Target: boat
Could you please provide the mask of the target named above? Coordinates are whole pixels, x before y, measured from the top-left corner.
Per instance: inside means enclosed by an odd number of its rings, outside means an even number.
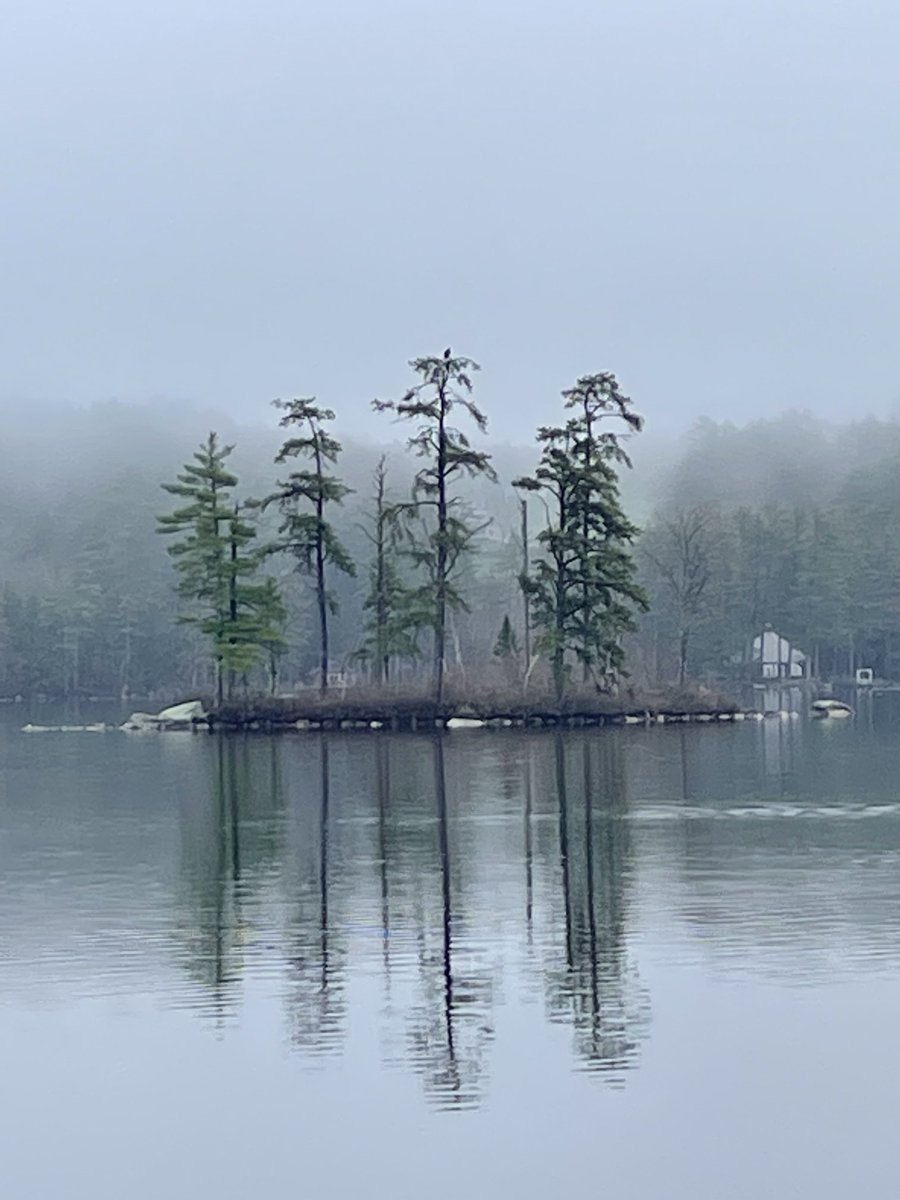
[[[815,718],[845,719],[854,716],[854,709],[846,703],[833,699],[820,699],[813,702],[811,708],[811,715]]]

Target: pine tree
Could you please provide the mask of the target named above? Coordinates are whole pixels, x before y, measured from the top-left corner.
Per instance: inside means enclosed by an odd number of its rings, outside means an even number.
[[[520,652],[518,639],[507,613],[503,620],[493,650],[493,656],[504,662],[517,658]]]
[[[454,357],[449,348],[442,355],[415,359],[409,365],[420,380],[399,401],[373,402],[377,411],[391,410],[401,418],[418,422],[418,430],[408,441],[409,449],[428,462],[415,476],[411,502],[400,507],[406,517],[409,540],[407,552],[414,567],[425,576],[425,581],[410,594],[409,617],[410,628],[424,618],[433,630],[433,694],[439,704],[443,699],[448,621],[450,611],[467,607],[456,585],[455,573],[462,557],[470,551],[479,528],[466,513],[452,487],[461,475],[495,477],[488,454],[472,447],[466,434],[451,424],[455,410],[462,409],[471,418],[479,432],[486,432],[487,419],[471,398],[473,389],[472,376],[480,366],[466,357]]]
[[[411,619],[409,590],[403,585],[398,566],[399,515],[397,506],[388,500],[386,457],[381,456],[374,473],[374,510],[371,520],[371,528],[364,531],[374,550],[369,572],[369,590],[363,605],[364,610],[369,616],[365,628],[365,637],[357,657],[374,664],[377,682],[382,686],[389,681],[391,658],[415,658],[418,654],[417,635],[419,626]]]
[[[258,588],[255,601],[257,618],[259,622],[258,636],[259,642],[266,654],[267,660],[269,693],[274,696],[277,692],[280,660],[286,649],[286,640],[283,632],[287,621],[287,611],[277,580],[267,576]]]
[[[222,647],[222,660],[228,671],[228,694],[233,695],[237,675],[246,677],[258,663],[263,652],[267,655],[271,683],[273,676],[273,655],[277,656],[283,647],[284,607],[276,581],[269,576],[261,579],[257,576],[267,550],[250,548],[258,533],[245,514],[254,512],[258,506],[255,502],[242,506],[235,502],[228,528],[228,564],[227,568],[229,612],[225,638]]]
[[[612,686],[623,673],[622,635],[634,628],[634,611],[647,609],[646,596],[636,582],[630,546],[637,532],[620,507],[616,465],[628,461],[615,433],[597,434],[580,419],[571,419],[562,427],[541,427],[537,436],[543,452],[535,475],[516,480],[517,487],[542,494],[549,502],[549,521],[537,538],[540,555],[529,578],[522,581],[531,596],[534,620],[539,632],[537,644],[550,658],[557,698],[563,700],[569,669],[569,659],[574,656],[604,686]]]
[[[351,576],[356,575],[355,566],[325,515],[327,505],[340,504],[350,490],[327,468],[336,464],[342,446],[324,427],[334,419],[334,412],[316,405],[314,399],[294,399],[289,401],[276,401],[275,406],[283,412],[279,427],[295,431],[283,444],[275,459],[276,465],[297,459],[308,460],[309,467],[292,470],[284,480],[277,483],[277,490],[264,500],[264,506],[276,504],[280,511],[279,540],[274,548],[294,555],[299,571],[313,578],[319,624],[319,690],[324,696],[328,686],[329,660],[328,614],[337,611],[337,604],[327,585],[327,567],[331,566]]]
[[[639,432],[643,423],[642,418],[633,412],[630,398],[622,392],[614,374],[606,372],[580,377],[572,388],[563,391],[564,407],[575,410],[578,433],[573,448],[588,476],[596,461],[606,454],[624,461],[616,431],[598,432],[598,428],[604,420],[616,419],[632,432]],[[582,619],[584,627],[584,640],[580,657],[586,682],[592,671],[593,655],[590,644],[593,625],[590,609],[592,598],[590,584],[585,580],[582,586]],[[581,505],[582,539],[585,546],[590,545],[591,523],[589,505]]]
[[[168,547],[180,577],[177,589],[179,596],[193,603],[195,610],[180,617],[182,623],[194,625],[211,640],[216,679],[217,700],[220,704],[224,697],[224,658],[229,620],[229,557],[228,530],[232,518],[231,495],[239,480],[225,465],[233,450],[233,446],[221,445],[215,432],[211,432],[191,463],[186,464],[176,483],[163,485],[164,490],[187,501],[185,505],[158,519],[158,531],[166,535],[181,534],[186,535]]]
[[[225,465],[234,447],[220,444],[216,434],[212,432],[174,484],[163,484],[164,490],[187,501],[185,505],[158,519],[158,531],[167,535],[185,535],[168,547],[179,573],[178,595],[191,602],[193,610],[180,616],[182,623],[193,625],[209,639],[215,668],[217,702],[224,700],[226,672],[230,697],[238,674],[246,675],[258,662],[262,645],[280,634],[271,624],[272,606],[266,609],[262,598],[269,595],[271,584],[257,581],[262,555],[250,547],[257,534],[232,496],[239,479]]]

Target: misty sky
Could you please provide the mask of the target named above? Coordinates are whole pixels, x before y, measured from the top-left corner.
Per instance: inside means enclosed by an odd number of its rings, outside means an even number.
[[[277,395],[316,394],[358,432],[380,428],[368,400],[403,391],[407,358],[451,346],[483,362],[479,394],[496,436],[525,441],[535,423],[555,418],[557,393],[579,373],[612,368],[658,431],[705,413],[738,419],[795,406],[830,415],[893,411],[900,397],[900,71],[900,8],[894,0],[566,0],[536,4],[523,0],[241,0],[8,0],[0,43],[3,146],[0,395],[5,406],[36,399],[183,398],[269,421],[266,403]]]

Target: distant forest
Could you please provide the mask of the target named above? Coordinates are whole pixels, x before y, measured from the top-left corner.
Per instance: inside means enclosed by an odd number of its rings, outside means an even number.
[[[617,631],[626,671],[635,685],[735,678],[746,672],[753,638],[769,623],[808,655],[814,674],[830,678],[866,665],[885,678],[900,678],[900,424],[871,419],[838,426],[798,413],[742,426],[703,420],[679,443],[664,447],[651,431],[626,439],[634,471],[621,464],[622,506],[636,526],[624,539],[649,607],[635,606],[636,631]],[[213,690],[208,639],[196,624],[184,624],[185,600],[176,593],[177,569],[157,521],[174,507],[161,485],[173,482],[213,429],[233,453],[228,460],[241,501],[275,495],[286,468],[273,462],[286,437],[275,414],[262,403],[257,424],[244,428],[199,408],[162,402],[147,405],[41,406],[2,418],[7,467],[0,488],[4,519],[0,525],[0,695],[11,696],[170,696]],[[447,672],[456,677],[488,672],[520,682],[526,671],[523,588],[522,497],[526,497],[531,565],[545,553],[538,539],[549,518],[545,499],[512,483],[534,478],[541,447],[493,445],[476,437],[498,481],[479,471],[459,482],[471,537],[452,583],[464,603],[451,606],[447,629]],[[402,503],[422,463],[405,443],[411,431],[385,414],[382,444],[354,440],[340,411],[334,426],[344,446],[334,470],[347,491],[329,517],[355,573],[335,569],[330,574],[330,660],[338,675],[372,678],[372,658],[360,653],[371,616],[372,526],[379,460],[384,456],[388,498]],[[320,662],[314,588],[295,557],[282,553],[267,559],[264,572],[276,582],[283,606],[283,643],[278,648],[278,687],[288,691],[314,681]],[[428,645],[423,639],[417,655],[397,653],[393,678],[418,679],[428,668]],[[276,504],[252,514],[258,545],[277,541],[280,516]],[[266,687],[266,665],[260,660],[251,685]]]

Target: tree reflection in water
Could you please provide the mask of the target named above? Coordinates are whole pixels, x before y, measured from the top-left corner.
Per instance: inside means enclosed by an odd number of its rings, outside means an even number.
[[[648,1027],[648,1004],[628,952],[628,900],[632,858],[619,744],[595,737],[510,735],[502,740],[437,734],[426,737],[216,738],[210,805],[185,814],[182,939],[193,979],[207,996],[206,1009],[222,1018],[238,1009],[240,979],[250,972],[284,996],[290,1044],[316,1057],[342,1051],[350,1020],[381,1035],[386,1063],[408,1067],[421,1077],[427,1096],[439,1106],[457,1108],[479,1104],[486,1090],[496,1008],[512,977],[520,1005],[542,998],[550,1021],[571,1026],[577,1063],[621,1083]],[[349,1004],[348,984],[373,975],[381,979],[382,1011],[354,1011]]]
[[[550,1019],[572,1025],[576,1052],[583,1068],[606,1073],[615,1082],[623,1082],[625,1072],[632,1066],[649,1024],[649,1002],[628,956],[626,914],[631,868],[630,833],[624,810],[624,783],[618,745],[585,738],[569,740],[560,734],[554,738],[553,753],[559,836],[559,878],[563,894],[564,954],[554,953],[545,972]]]
[[[439,920],[424,921],[418,933],[419,997],[412,1010],[408,1027],[408,1044],[411,1061],[424,1080],[429,1095],[443,1106],[466,1107],[477,1103],[482,1091],[487,1045],[493,1033],[491,993],[493,981],[476,954],[466,947],[462,903],[454,898],[454,869],[445,762],[445,735],[437,733],[431,741],[436,819],[435,876],[439,886]]]
[[[318,803],[311,803],[305,797],[298,810],[301,839],[297,854],[303,872],[297,883],[296,904],[287,934],[290,958],[290,972],[288,990],[288,1015],[291,1041],[299,1048],[317,1054],[334,1052],[340,1049],[345,1030],[344,957],[339,933],[332,928],[331,893],[331,781],[329,740],[321,737],[318,741]]]

